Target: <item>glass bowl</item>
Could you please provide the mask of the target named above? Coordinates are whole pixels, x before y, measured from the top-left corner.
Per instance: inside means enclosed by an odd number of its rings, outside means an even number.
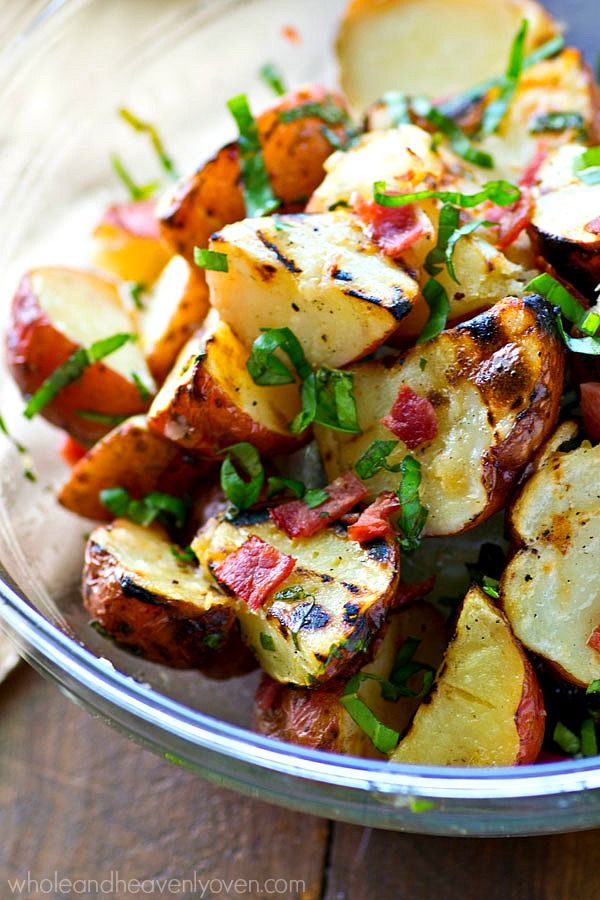
[[[256,674],[225,682],[211,681],[194,672],[173,672],[125,654],[90,630],[80,599],[79,581],[85,533],[92,527],[58,507],[53,494],[66,469],[59,456],[60,434],[41,420],[23,427],[21,401],[5,369],[0,369],[0,407],[13,433],[29,447],[39,479],[34,485],[23,477],[22,460],[6,440],[0,449],[0,622],[24,657],[75,701],[147,748],[220,784],[306,812],[371,826],[434,834],[493,835],[566,831],[600,825],[600,760],[580,760],[534,767],[482,770],[391,765],[300,748],[261,737],[248,729]],[[225,107],[226,98],[247,90],[256,109],[270,101],[270,93],[256,75],[263,62],[275,62],[291,85],[312,80],[335,81],[332,44],[342,0],[71,0],[53,0],[7,48],[0,60],[0,97],[4,126],[0,149],[0,328],[20,273],[32,263],[86,264],[86,238],[101,208],[121,195],[107,160],[117,148],[142,181],[154,178],[154,159],[114,113],[121,104],[158,123],[183,171],[230,137],[232,129]],[[581,25],[579,43],[594,39],[586,28],[585,3],[564,2],[563,6]],[[296,27],[302,41],[290,43],[281,32],[286,25]]]

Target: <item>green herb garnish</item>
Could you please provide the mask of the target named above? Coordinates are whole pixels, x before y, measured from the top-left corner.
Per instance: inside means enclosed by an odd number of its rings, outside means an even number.
[[[113,415],[101,413],[93,411],[81,410],[77,410],[77,414],[80,418],[100,424],[115,427],[121,424],[130,417],[127,415]]]
[[[227,105],[238,126],[239,136],[238,140],[246,215],[250,217],[260,217],[268,214],[276,209],[280,203],[273,193],[265,163],[257,124],[251,111],[246,94],[241,94],[229,100]]]
[[[397,207],[409,204],[424,199],[438,199],[446,203],[463,208],[472,208],[488,200],[499,206],[508,206],[520,199],[521,193],[518,187],[505,180],[500,179],[485,183],[480,191],[473,194],[466,194],[455,191],[424,190],[405,194],[388,194],[385,182],[377,181],[374,185],[374,199],[377,204],[388,207]]]
[[[272,63],[266,63],[259,69],[259,74],[261,78],[273,91],[278,96],[283,96],[286,92],[286,88],[282,78],[276,66]]]
[[[388,91],[383,96],[381,101],[387,108],[392,126],[398,126],[402,124],[411,124],[409,98],[406,94],[396,91]]]
[[[538,134],[546,132],[560,132],[570,129],[576,129],[580,132],[584,130],[585,124],[582,114],[577,112],[551,112],[534,116],[529,125],[529,132],[533,134]]]
[[[557,722],[553,735],[553,740],[558,746],[562,750],[568,755],[573,756],[579,754],[581,748],[580,741],[576,734],[574,733],[561,722]]]
[[[133,382],[138,392],[140,399],[143,403],[147,403],[151,400],[152,394],[140,377],[136,372],[132,371],[131,376]]]
[[[135,201],[141,201],[146,200],[153,196],[156,191],[160,186],[160,182],[155,181],[144,184],[140,184],[136,183],[126,168],[120,157],[113,152],[110,157],[112,167],[115,173],[127,189],[132,200]]]
[[[340,701],[352,719],[368,736],[376,749],[383,753],[389,753],[394,750],[398,743],[400,738],[399,732],[389,728],[379,721],[373,712],[359,696],[358,692],[361,684],[366,677],[360,678],[367,673],[361,673],[351,678],[340,697]]]
[[[597,693],[600,693],[600,678],[591,682],[588,686],[586,690],[586,694],[589,695]]]
[[[600,325],[600,316],[594,312],[587,311],[581,305],[557,280],[547,273],[543,273],[530,281],[524,291],[540,294],[553,305],[559,308],[560,312],[567,320],[586,333],[586,337],[580,338],[573,338],[566,333],[559,313],[556,322],[558,331],[566,346],[573,352],[589,355],[600,355],[600,337],[595,336]]]
[[[483,113],[480,131],[481,135],[486,136],[495,132],[506,114],[516,91],[518,83],[524,64],[524,50],[528,27],[528,20],[523,20],[512,44],[507,70],[503,81],[498,90],[498,96],[491,101]]]
[[[445,115],[425,97],[417,97],[412,100],[411,106],[416,115],[426,120],[449,139],[450,145],[454,152],[463,159],[483,168],[492,168],[494,164],[493,157],[488,153],[474,147],[471,141],[453,119]]]
[[[145,305],[142,299],[142,295],[146,292],[147,286],[141,282],[131,281],[125,283],[123,286],[134,305],[137,310],[142,311],[145,309]]]
[[[495,600],[498,600],[500,595],[499,592],[499,580],[486,575],[482,580],[482,590],[490,597]]]
[[[303,496],[303,502],[311,509],[317,508],[326,502],[330,497],[326,490],[322,489],[307,489]]]
[[[314,422],[338,431],[355,434],[361,433],[353,390],[353,377],[350,372],[322,367],[315,372],[311,372],[302,385],[301,392],[302,410],[289,426],[292,433],[300,433]]]
[[[580,181],[590,185],[600,184],[600,146],[595,146],[585,150],[574,160],[573,167],[573,172]]]
[[[267,498],[270,498],[276,494],[288,489],[299,499],[303,497],[306,491],[305,485],[300,480],[279,476],[272,476],[268,478]]]
[[[389,466],[388,457],[397,446],[399,442],[395,440],[375,440],[356,463],[354,467],[357,474],[361,479],[365,480],[374,477],[381,469],[391,472],[400,472],[402,467],[401,463]]]
[[[276,385],[292,383],[296,380],[294,375],[280,358],[275,355],[278,350],[282,351],[288,356],[301,380],[306,380],[311,374],[311,369],[305,357],[302,347],[293,332],[288,327],[280,328],[262,329],[261,335],[254,341],[251,353],[246,365],[249,373],[256,384],[261,385]]]
[[[241,442],[226,449],[227,455],[222,464],[220,472],[220,480],[221,486],[226,496],[236,509],[242,511],[249,508],[258,500],[264,481],[264,471],[259,454],[255,447],[246,442]],[[242,478],[234,461],[246,477]]]
[[[151,492],[147,494],[140,500],[133,499],[126,488],[120,487],[106,488],[100,492],[100,499],[103,505],[116,517],[124,517],[139,525],[148,526],[158,518],[178,527],[183,527],[187,517],[188,506],[183,499],[161,492]]]
[[[302,600],[313,597],[314,595],[308,592],[300,585],[292,585],[288,587],[276,592],[273,599],[277,601],[294,602],[292,601]]]
[[[423,343],[428,341],[435,337],[443,331],[446,326],[450,305],[447,293],[444,287],[436,279],[430,278],[425,284],[422,289],[422,294],[428,305],[430,312],[428,320],[423,329],[416,343]]]
[[[264,632],[260,632],[259,636],[261,647],[266,650],[271,652],[275,651],[275,644],[272,636]]]
[[[401,466],[402,481],[396,493],[401,504],[400,516],[397,523],[402,535],[399,541],[401,548],[407,551],[416,550],[420,544],[421,535],[428,516],[428,509],[420,503],[421,469],[420,463],[410,455],[406,455],[402,461]]]
[[[229,271],[227,254],[197,247],[194,247],[194,263],[201,269],[214,271],[225,272]]]
[[[598,755],[598,743],[596,731],[596,725],[593,718],[587,718],[582,723],[580,731],[580,746],[582,757],[593,757]]]
[[[179,177],[172,159],[167,153],[156,127],[152,124],[141,119],[126,108],[119,108],[118,112],[125,122],[132,127],[135,132],[147,134],[150,139],[151,144],[158,158],[160,164],[162,168],[169,177],[175,180]]]
[[[24,414],[29,420],[54,399],[63,388],[79,379],[87,368],[102,359],[115,352],[126,343],[137,339],[137,335],[122,333],[105,338],[94,343],[88,348],[79,348],[65,362],[52,372],[30,399],[25,408]]]
[[[328,97],[325,102],[308,102],[279,112],[279,118],[281,122],[288,123],[310,117],[315,117],[330,125],[347,124],[350,120],[347,112],[340,107],[333,101],[331,97]]]
[[[461,284],[455,273],[453,260],[455,248],[459,240],[474,233],[478,229],[491,227],[495,224],[486,220],[472,220],[455,229],[448,240],[445,255],[447,270],[453,280],[458,284]]]
[[[198,561],[195,553],[191,546],[188,546],[183,549],[175,545],[170,545],[170,551],[177,561],[184,563],[194,563]]]
[[[0,414],[0,431],[11,443],[21,457],[23,474],[25,478],[32,482],[36,482],[37,478],[31,466],[27,448],[22,444],[10,433],[3,417]]]

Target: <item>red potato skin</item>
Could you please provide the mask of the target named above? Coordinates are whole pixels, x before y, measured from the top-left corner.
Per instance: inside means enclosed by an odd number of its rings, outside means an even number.
[[[523,692],[519,706],[515,715],[515,722],[520,741],[516,765],[526,765],[536,762],[541,751],[544,737],[546,714],[543,695],[535,672],[524,650],[520,648],[524,666],[524,679]]]
[[[265,162],[275,196],[281,200],[280,213],[301,212],[312,193],[325,177],[323,162],[335,150],[323,133],[324,122],[314,116],[287,123],[279,121],[279,113],[309,102],[324,102],[328,96],[345,112],[344,102],[339,96],[317,85],[310,85],[286,95],[256,119]],[[162,237],[174,250],[193,263],[194,246],[206,247],[211,235],[227,225],[245,218],[246,214],[242,189],[238,145],[233,142],[224,147],[208,162],[179,184],[170,200],[160,206],[158,212]],[[341,139],[345,134],[344,124],[327,126]]]
[[[154,200],[143,200],[115,204],[108,207],[93,230],[93,237],[95,241],[94,263],[101,269],[105,269],[122,279],[152,283],[158,276],[172,255],[169,247],[162,239],[156,215],[156,205]]]
[[[344,682],[332,682],[320,688],[317,692],[304,689],[295,689],[276,682],[267,675],[263,676],[256,693],[255,704],[254,727],[261,734],[294,744],[330,752],[337,752],[340,729],[340,714],[344,711],[339,701],[344,687]]]
[[[54,370],[67,361],[70,355],[80,348],[55,328],[40,307],[32,288],[30,274],[25,274],[13,299],[10,321],[6,337],[7,364],[14,379],[25,398],[31,396]],[[105,435],[112,426],[86,420],[78,416],[78,410],[90,410],[112,416],[130,416],[144,412],[149,404],[142,401],[135,385],[100,361],[87,368],[77,381],[65,387],[40,413],[51,423],[65,430],[78,442],[89,446]]]
[[[160,239],[160,229],[155,215],[156,205],[153,200],[135,201],[108,206],[97,227],[106,225],[137,237]]]

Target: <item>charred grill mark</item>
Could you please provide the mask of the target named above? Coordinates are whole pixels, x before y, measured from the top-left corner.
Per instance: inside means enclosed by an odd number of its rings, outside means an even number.
[[[251,527],[268,521],[269,517],[269,511],[266,509],[261,509],[257,510],[242,511],[229,520],[231,525],[234,527]]]
[[[292,610],[289,619],[289,625],[290,629],[293,633],[297,633],[302,630],[309,631],[313,631],[318,630],[326,626],[330,620],[329,614],[321,607],[313,601],[307,601],[300,604]]]
[[[387,303],[383,303],[381,298],[365,293],[360,290],[352,288],[343,291],[344,295],[361,300],[379,306],[383,306],[398,321],[404,318],[412,309],[412,304],[405,298],[403,290],[399,287],[394,287],[391,297]]]
[[[295,261],[285,255],[276,244],[272,241],[261,231],[258,229],[256,233],[258,238],[265,247],[273,253],[281,264],[292,274],[299,274],[303,271],[295,262]]]
[[[350,282],[354,280],[352,274],[345,270],[339,269],[336,265],[332,265],[330,272],[331,276],[334,280],[346,282]]]
[[[344,612],[343,617],[344,621],[348,624],[354,625],[358,622],[360,610],[360,606],[355,603],[349,602],[344,605]]]
[[[386,562],[390,559],[390,549],[386,541],[382,539],[377,539],[366,545],[365,544],[368,556],[375,561]]]
[[[555,337],[557,332],[556,325],[556,309],[544,298],[537,294],[528,294],[523,299],[523,304],[533,312],[538,326],[547,333]]]
[[[169,606],[163,600],[147,589],[136,583],[132,577],[126,574],[122,574],[119,578],[119,584],[124,596],[128,597],[153,606]]]
[[[345,582],[344,580],[339,583],[348,591],[353,594],[357,594],[361,592],[361,588],[354,584]]]
[[[457,326],[456,331],[469,334],[478,346],[483,350],[485,350],[502,343],[503,333],[498,318],[494,315],[488,312],[480,315],[468,322]]]

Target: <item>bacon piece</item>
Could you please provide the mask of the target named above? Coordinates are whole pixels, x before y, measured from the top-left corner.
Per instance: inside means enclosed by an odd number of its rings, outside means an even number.
[[[600,653],[600,625],[598,625],[591,634],[586,642],[589,647],[594,650],[598,653]]]
[[[348,532],[350,538],[361,543],[393,534],[394,530],[390,521],[390,517],[401,509],[400,499],[392,492],[382,492],[376,500],[361,513],[357,521],[349,527]]]
[[[371,240],[376,243],[385,255],[392,258],[396,258],[408,249],[420,238],[432,233],[431,225],[424,213],[413,204],[393,208],[382,206],[372,201],[367,201],[359,195],[354,199],[354,210],[366,226],[367,233]]]
[[[584,228],[587,232],[592,234],[596,236],[600,236],[600,216],[595,218],[586,224]]]
[[[484,213],[487,221],[497,223],[499,227],[497,245],[499,249],[505,249],[512,244],[531,223],[533,212],[533,199],[529,189],[521,187],[521,196],[519,200],[507,207],[493,206]]]
[[[533,187],[537,179],[540,168],[545,161],[548,155],[547,142],[542,140],[538,142],[536,150],[531,160],[524,168],[518,183],[520,187],[527,188]]]
[[[68,465],[73,466],[85,456],[88,449],[68,435],[64,439],[60,450],[60,454],[63,459]]]
[[[435,410],[429,400],[416,394],[408,385],[402,385],[389,414],[382,419],[382,424],[390,431],[404,442],[409,449],[413,449],[435,438],[438,430],[438,424]]]
[[[258,610],[264,603],[269,594],[291,574],[296,562],[294,558],[281,552],[258,537],[253,535],[237,550],[232,553],[213,571],[218,581],[230,588],[235,594],[245,601],[252,611]]]
[[[590,439],[594,441],[600,441],[600,382],[587,382],[580,385],[581,397],[581,406],[585,428]]]
[[[368,493],[367,488],[353,473],[348,471],[340,476],[325,489],[330,498],[319,506],[312,509],[302,500],[291,501],[274,508],[270,512],[271,517],[278,527],[284,531],[289,537],[308,537],[324,529],[332,522],[338,519],[366,497]]]
[[[424,581],[413,583],[400,583],[397,589],[392,608],[396,609],[400,607],[404,607],[423,598],[433,590],[436,580],[436,576],[432,576]]]

